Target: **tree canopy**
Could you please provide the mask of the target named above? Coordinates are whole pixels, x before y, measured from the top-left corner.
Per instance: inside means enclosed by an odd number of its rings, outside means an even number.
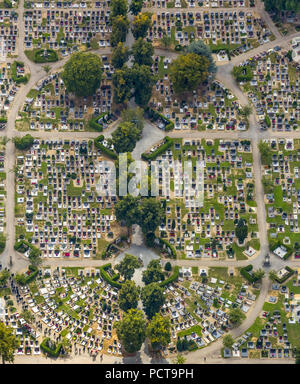
[[[300,4],[298,0],[264,0],[265,5],[265,9],[269,12],[273,12],[278,13],[282,11],[292,11],[296,12],[300,10]]]
[[[136,146],[136,142],[140,139],[141,135],[141,131],[137,128],[135,124],[130,122],[122,122],[118,127],[112,134],[112,140],[114,147],[114,148],[117,153],[132,152]]]
[[[224,347],[228,348],[232,348],[233,344],[234,344],[234,340],[232,336],[230,334],[226,334],[228,335],[225,335],[223,339],[223,343]]]
[[[140,13],[136,15],[132,23],[132,33],[135,39],[138,39],[139,37],[144,38],[147,36],[148,29],[151,27],[152,23],[151,18],[151,14],[147,12],[145,13]]]
[[[10,362],[10,363],[14,362],[14,353],[18,347],[18,342],[14,331],[12,327],[7,327],[4,323],[0,322],[0,355],[2,359],[2,363],[5,364],[5,362]]]
[[[142,281],[147,285],[153,282],[159,282],[163,280],[164,280],[164,275],[160,262],[160,260],[156,259],[155,260],[151,260],[147,267],[147,268],[143,273]]]
[[[136,256],[134,256],[126,253],[123,259],[120,263],[115,266],[116,270],[120,273],[120,275],[124,277],[125,280],[131,280],[131,279],[134,274],[135,269],[140,267],[140,264]]]
[[[127,61],[129,57],[129,48],[125,46],[122,42],[120,42],[113,48],[112,53],[111,61],[113,66],[117,69],[121,69],[123,66]]]
[[[150,67],[145,65],[139,65],[141,66],[135,64],[132,68],[131,73],[134,91],[133,96],[134,94],[136,104],[142,107],[146,105],[149,101],[151,97],[152,93],[152,88],[155,82],[155,77],[152,73]]]
[[[144,39],[140,37],[135,42],[132,47],[132,53],[134,57],[134,63],[138,64],[139,65],[146,65],[151,66],[153,63],[153,59],[152,57],[154,53],[154,49],[152,43],[150,42],[145,41]]]
[[[128,10],[127,1],[125,0],[112,0],[110,4],[110,8],[111,12],[110,15],[112,21],[116,16],[121,15],[126,16]]]
[[[155,314],[159,312],[165,301],[165,298],[163,292],[163,288],[159,286],[159,284],[154,282],[153,283],[146,285],[142,290],[141,295],[142,303],[143,301],[144,310],[146,314],[149,319],[152,319]]]
[[[125,122],[129,122],[135,124],[138,129],[142,132],[142,131],[144,127],[144,110],[142,109],[143,108],[137,107],[133,109],[132,108],[124,109],[121,114],[122,121]]]
[[[166,346],[170,343],[171,339],[171,325],[170,320],[168,317],[164,317],[158,313],[151,319],[151,320],[148,325],[146,333],[147,336],[150,340],[153,349],[156,350],[160,349],[161,347]]]
[[[129,29],[129,21],[127,17],[128,16],[118,15],[113,18],[112,23],[112,30],[110,38],[110,42],[112,47],[113,47],[117,46],[119,42],[125,42],[126,40],[127,33]]]
[[[214,61],[211,50],[210,49],[202,40],[194,40],[190,45],[186,47],[185,51],[188,53],[192,53],[197,54],[197,55],[206,57],[209,61],[209,63],[208,72],[213,75],[215,75],[217,71],[217,67]]]
[[[177,59],[175,59],[172,63],[170,67],[170,77],[173,84],[174,89],[176,93],[180,93],[186,91],[191,91],[196,89],[208,79],[209,60],[204,56],[200,56],[194,53],[188,53],[184,55],[180,55]]]
[[[269,167],[272,163],[272,153],[268,144],[265,142],[260,141],[259,145],[258,145],[261,157],[261,161],[263,165],[268,165]]]
[[[132,91],[132,78],[131,71],[128,67],[124,65],[121,69],[116,69],[112,77],[112,81],[114,86],[114,101],[116,104],[120,104],[127,103],[131,97]]]
[[[15,147],[19,150],[27,150],[31,148],[34,142],[34,138],[29,134],[27,134],[21,138],[17,137],[14,138]]]
[[[115,204],[115,212],[116,218],[119,222],[124,221],[127,227],[129,227],[136,223],[137,212],[138,202],[139,204],[139,199],[138,197],[134,197],[131,195],[126,195]]]
[[[118,303],[121,309],[126,312],[131,309],[133,308],[137,308],[138,304],[139,296],[139,290],[134,281],[133,281],[128,280],[123,283],[121,288],[119,292]]]
[[[162,223],[164,217],[164,213],[161,207],[161,202],[153,198],[144,198],[143,200],[142,198],[138,207],[138,224],[141,226],[143,233],[152,232],[156,230],[157,226]]]
[[[233,325],[235,327],[239,326],[246,317],[245,315],[240,308],[232,308],[229,312],[229,319],[230,321]]]
[[[247,238],[248,234],[248,227],[245,223],[245,220],[241,218],[240,218],[237,224],[235,229],[235,233],[237,237],[240,244],[242,244],[245,239]]]
[[[142,10],[143,4],[143,0],[132,0],[130,5],[129,8],[130,12],[134,15],[136,15]]]
[[[93,95],[99,86],[102,78],[102,61],[96,54],[80,52],[73,55],[64,66],[64,70],[62,74],[62,78],[68,92],[76,93],[76,96],[88,96]]]
[[[145,340],[146,334],[146,320],[142,311],[135,309],[131,309],[126,313],[125,313],[122,320],[116,323],[116,329],[118,338],[120,339],[124,348],[127,353],[133,353],[140,350],[142,345]]]

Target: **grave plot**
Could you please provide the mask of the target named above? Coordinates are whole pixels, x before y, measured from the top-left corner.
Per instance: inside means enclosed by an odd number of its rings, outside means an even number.
[[[236,69],[240,80],[243,81],[243,86],[254,106],[258,117],[261,123],[261,130],[267,130],[269,127],[273,131],[291,131],[299,129],[300,112],[299,97],[299,71],[300,65],[289,61],[285,53],[278,52],[269,54],[265,52],[244,63]]]
[[[228,312],[233,308],[240,308],[246,314],[254,303],[258,292],[251,287],[250,288],[240,276],[236,276],[228,277],[227,268],[213,268],[207,272],[207,269],[202,269],[199,277],[198,266],[195,274],[191,268],[181,268],[180,273],[179,281],[171,285],[165,290],[166,296],[166,302],[161,311],[164,316],[169,316],[171,323],[171,343],[167,349],[174,352],[175,348],[180,352],[187,349],[192,350],[206,346],[215,340],[223,336],[228,328]],[[166,355],[169,352],[165,350]]]
[[[236,342],[233,346],[233,350],[229,352],[234,356],[239,356],[253,358],[291,358],[294,354],[294,348],[299,348],[299,320],[298,315],[300,298],[299,295],[300,292],[298,274],[291,278],[288,282],[283,284],[273,283],[266,302],[264,304],[263,311],[250,328]]]
[[[27,286],[16,286],[14,300],[16,313],[10,314],[7,309],[6,322],[14,327],[23,342],[18,349],[17,354],[41,354],[39,346],[47,336],[53,341],[57,341],[57,337],[66,338],[73,347],[89,349],[90,354],[105,353],[121,356],[121,345],[118,341],[114,325],[115,321],[120,320],[120,312],[117,302],[117,289],[113,288],[100,277],[99,270],[91,269],[69,268],[62,269],[61,275],[46,268],[43,268],[36,279]],[[36,320],[32,322],[32,316]],[[26,315],[29,311],[31,316]]]
[[[183,258],[229,258],[246,259],[254,254],[259,249],[258,230],[255,197],[253,167],[250,141],[205,140],[171,139],[171,146],[163,154],[156,157],[156,170],[155,179],[157,183],[156,188],[160,196],[166,199],[166,222],[159,227],[159,237],[165,238],[176,248]],[[247,229],[244,240],[239,244],[236,233],[238,227],[247,225]],[[183,175],[184,161],[191,170],[191,181]],[[170,175],[164,173],[163,169],[165,162],[170,168]],[[181,169],[177,162],[183,164]]]
[[[200,39],[210,46],[213,53],[224,52],[228,55],[233,56],[237,55],[270,41],[274,37],[265,22],[259,15],[252,11],[236,10],[212,11],[200,10],[198,11],[190,9],[188,10],[171,10],[166,12],[158,10],[152,14],[152,20],[153,24],[148,33],[148,38],[152,40],[155,46],[163,46],[164,42],[162,39],[165,34],[171,39],[168,44],[173,46],[178,51],[195,39]]]
[[[7,57],[11,57],[13,55],[18,55],[17,48],[17,43],[18,29],[17,25],[18,21],[18,13],[14,10],[0,9],[0,61],[5,61]]]
[[[164,130],[169,130],[174,128],[176,130],[209,130],[228,131],[235,130],[244,131],[249,127],[247,122],[240,113],[240,106],[236,98],[232,95],[230,91],[217,81],[215,81],[208,85],[199,89],[193,94],[182,100],[178,99],[174,94],[173,87],[168,74],[169,60],[162,57],[157,57],[153,65],[154,72],[158,74],[160,78],[154,87],[152,97],[150,101],[150,108],[162,116],[153,114],[149,116],[156,123],[158,127]],[[172,128],[168,125],[172,121]]]
[[[100,87],[92,97],[77,97],[72,94],[68,94],[59,73],[55,73],[37,84],[37,86],[30,91],[27,96],[16,123],[16,129],[23,131],[30,130],[48,130],[71,131],[82,131],[87,130],[100,132],[117,119],[111,114],[112,106],[112,91],[110,78],[111,76],[111,68],[109,64],[104,64],[104,71],[107,77],[101,81]]]
[[[36,247],[41,250],[42,257],[101,258],[102,253],[111,241],[118,239],[123,233],[116,221],[112,210],[117,198],[111,194],[110,186],[111,170],[101,152],[95,148],[92,141],[52,141],[36,140],[32,148],[25,152],[18,152],[16,156],[16,206],[15,210],[16,224],[16,249],[28,256],[31,248]],[[101,186],[107,185],[107,195],[100,194],[97,186],[101,176]]]
[[[295,257],[299,257],[299,223],[298,223],[300,212],[300,185],[299,172],[300,150],[300,139],[272,139],[264,143],[269,152],[267,161],[269,165],[263,166],[263,183],[264,187],[269,240],[271,249],[276,256],[286,259],[293,254]]]
[[[97,2],[92,4],[92,9],[85,7],[83,9],[78,5],[81,3],[70,3],[70,6],[63,6],[63,3],[57,3],[55,8],[44,5],[50,3],[40,3],[41,7],[36,4],[34,9],[26,10],[24,14],[25,30],[24,45],[26,50],[29,50],[29,57],[31,58],[37,50],[47,48],[51,50],[58,50],[62,57],[70,55],[75,51],[89,48],[96,49],[110,46],[110,37],[111,28],[109,25],[109,16],[110,10],[107,2]]]
[[[184,8],[182,9],[198,8],[202,9],[209,8],[237,8],[237,7],[241,8],[249,6],[254,6],[256,0],[231,0],[227,1],[221,0],[211,0],[199,1],[189,0],[191,1],[185,0],[177,0],[173,1],[169,0],[148,0],[144,2],[145,8]]]

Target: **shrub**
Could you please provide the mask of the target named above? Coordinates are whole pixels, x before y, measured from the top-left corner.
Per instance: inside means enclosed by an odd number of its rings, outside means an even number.
[[[104,146],[102,143],[104,139],[104,137],[105,136],[101,135],[95,139],[94,142],[96,147],[102,151],[105,155],[114,160],[117,160],[118,157],[116,153],[112,150]]]
[[[173,283],[173,282],[178,280],[179,274],[179,266],[175,266],[174,269],[174,271],[172,275],[167,279],[163,281],[159,284],[162,287],[164,287],[168,285],[169,284]]]
[[[29,275],[25,274],[19,275],[17,273],[16,277],[16,281],[21,285],[26,285],[32,281],[34,280],[38,273],[38,268],[34,266],[30,265],[29,266],[28,268],[31,273]]]
[[[55,343],[51,349],[49,346],[49,344],[50,338],[45,338],[40,345],[40,349],[46,354],[52,357],[57,357],[59,356],[61,352],[62,344],[60,343],[56,345]]]
[[[103,125],[98,122],[98,120],[102,118],[103,120],[107,120],[103,118],[106,117],[110,118],[109,117],[109,114],[106,112],[99,115],[89,120],[88,124],[90,128],[96,131],[101,132],[103,131]]]
[[[112,286],[113,286],[117,288],[121,288],[122,284],[116,281],[119,277],[118,274],[116,274],[111,278],[107,272],[105,271],[110,268],[111,268],[111,262],[100,267],[100,274],[103,279]]]

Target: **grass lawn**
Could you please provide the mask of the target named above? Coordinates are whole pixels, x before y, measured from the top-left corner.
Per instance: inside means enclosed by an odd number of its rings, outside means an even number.
[[[198,325],[194,325],[194,326],[188,329],[180,331],[181,332],[178,332],[177,336],[181,337],[185,336],[190,335],[195,332],[197,335],[201,336],[202,332],[201,334],[202,328]]]

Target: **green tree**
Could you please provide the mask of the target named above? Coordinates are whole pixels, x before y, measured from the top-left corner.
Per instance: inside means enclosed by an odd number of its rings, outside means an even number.
[[[196,89],[208,79],[209,60],[205,56],[200,56],[194,53],[187,53],[189,54],[182,55],[173,61],[170,67],[170,77],[173,84],[174,89],[176,93],[180,93],[186,91],[191,91]]]
[[[165,265],[165,271],[170,272],[172,270],[172,266],[170,262],[167,262]]]
[[[136,142],[140,139],[141,135],[141,133],[138,129],[133,123],[129,122],[122,122],[118,127],[112,134],[112,142],[114,146],[114,148],[117,153],[132,152],[136,146]]]
[[[131,91],[133,86],[132,81],[132,77],[131,70],[126,66],[124,66],[120,69],[115,71],[112,77],[112,80],[114,88],[114,101],[116,104],[120,104],[127,103],[131,97],[132,93]]]
[[[142,10],[143,4],[143,0],[132,0],[130,5],[129,8],[130,12],[134,15],[136,15]]]
[[[32,266],[37,267],[41,265],[43,261],[41,257],[41,252],[40,250],[36,248],[32,248],[30,251],[29,256],[29,260]]]
[[[115,212],[116,218],[119,222],[124,221],[127,227],[131,227],[132,225],[136,223],[137,219],[138,210],[137,209],[139,198],[138,197],[134,197],[131,195],[126,195],[118,201],[115,205]]]
[[[93,95],[98,88],[99,88],[102,77],[102,61],[96,54],[80,52],[73,55],[64,66],[64,70],[62,74],[62,78],[68,92],[75,93],[76,96],[88,96]]]
[[[234,343],[234,341],[233,337],[229,334],[228,334],[223,337],[223,345],[226,349],[227,348],[231,349]]]
[[[147,12],[145,13],[140,13],[136,16],[135,17],[132,23],[132,33],[135,39],[141,38],[145,38],[147,35],[149,29],[152,25],[151,16],[151,14]]]
[[[159,282],[163,280],[164,280],[164,274],[161,267],[160,260],[156,259],[150,261],[145,271],[143,271],[143,275],[142,280],[145,284],[145,285],[149,284],[153,282]]]
[[[176,358],[173,361],[174,364],[184,364],[186,360],[186,358],[181,354],[177,354]]]
[[[8,270],[4,270],[0,272],[0,286],[5,286],[10,276],[10,272]]]
[[[259,281],[260,280],[265,276],[265,272],[261,269],[259,269],[253,272],[253,277],[257,280]]]
[[[110,38],[110,42],[112,47],[113,47],[117,46],[119,42],[125,42],[126,40],[126,36],[128,32],[129,28],[129,21],[127,17],[126,16],[118,15],[112,20],[112,30]]]
[[[0,323],[0,355],[2,358],[2,363],[5,364],[5,362],[9,362],[13,363],[14,361],[14,354],[19,345],[15,334],[13,328],[5,326],[5,324],[1,322]]]
[[[142,38],[138,38],[135,42],[132,47],[132,53],[134,57],[134,63],[138,64],[139,65],[145,65],[152,66],[153,62],[153,61],[152,57],[154,53],[154,49],[152,45],[152,43],[146,41]]]
[[[157,226],[161,224],[164,218],[164,214],[161,205],[160,201],[153,198],[145,198],[141,200],[138,209],[138,224],[141,226],[143,233],[151,232],[155,232]]]
[[[61,340],[61,346],[65,354],[69,354],[71,352],[72,348],[72,344],[70,340],[65,337],[64,336]]]
[[[242,312],[240,308],[234,308],[229,311],[229,319],[233,326],[235,327],[239,326],[246,317],[244,313]]]
[[[137,308],[138,304],[139,296],[139,290],[134,281],[133,281],[128,280],[123,283],[121,288],[119,292],[118,302],[119,306],[122,310],[126,312],[131,309]]]
[[[243,106],[240,110],[240,115],[244,117],[246,119],[248,119],[252,112],[252,107],[250,105],[247,105]]]
[[[263,165],[268,165],[269,167],[272,163],[272,153],[268,144],[265,142],[260,141],[259,145],[258,146],[260,153],[261,157],[261,161]]]
[[[240,244],[242,244],[245,239],[247,238],[248,234],[248,227],[245,223],[245,220],[241,218],[240,218],[237,224],[235,229],[235,233],[237,237]]]
[[[146,334],[146,321],[143,312],[139,310],[135,309],[131,309],[126,313],[125,313],[122,320],[116,323],[115,328],[116,326],[117,335],[121,342],[126,352],[133,353],[140,350],[142,345],[145,340]]]
[[[27,134],[21,138],[16,137],[13,139],[15,144],[15,147],[19,150],[27,150],[31,148],[34,142],[34,138],[29,134]]]
[[[121,16],[126,16],[127,14],[128,9],[127,2],[126,0],[112,0],[110,4],[110,8],[111,12],[110,16],[112,21],[116,16],[123,15]]]
[[[162,347],[166,346],[170,343],[171,339],[171,325],[170,320],[168,317],[164,317],[158,313],[151,319],[151,320],[148,325],[147,329],[146,334],[150,341],[152,346],[153,350],[158,350]]]
[[[277,278],[277,274],[276,271],[272,270],[269,272],[269,279],[273,281],[274,282],[276,281],[278,277]]]
[[[132,69],[132,79],[134,91],[133,96],[134,94],[136,104],[142,107],[147,105],[151,97],[152,93],[152,88],[155,82],[155,77],[152,73],[150,67],[143,65],[139,66],[135,64]]]
[[[201,40],[195,40],[188,46],[185,48],[186,53],[192,53],[197,54],[197,55],[206,57],[209,61],[209,63],[208,72],[213,75],[215,75],[217,71],[217,67],[214,61],[211,50],[210,50],[209,46],[205,45],[205,43]]]
[[[129,48],[125,46],[122,42],[120,42],[113,48],[112,53],[111,60],[113,67],[120,70],[127,61],[129,57]]]
[[[121,262],[115,266],[116,270],[120,273],[120,275],[124,277],[125,280],[131,280],[132,277],[134,273],[135,269],[140,267],[140,264],[138,260],[135,256],[129,254],[125,254],[125,256]]]
[[[138,107],[137,107],[133,109],[132,108],[124,109],[121,114],[122,121],[124,122],[128,122],[132,123],[137,127],[140,132],[142,132],[144,127],[144,111],[142,108]]]
[[[165,301],[165,298],[163,292],[163,288],[159,286],[159,284],[155,282],[145,286],[142,290],[141,295],[142,303],[143,301],[144,310],[148,318],[151,319],[155,314],[159,312]]]

